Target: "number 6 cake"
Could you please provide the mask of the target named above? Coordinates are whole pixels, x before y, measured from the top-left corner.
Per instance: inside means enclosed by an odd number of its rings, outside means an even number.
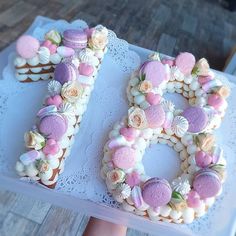
[[[64,162],[66,158],[70,153],[71,147],[74,141],[74,135],[78,132],[80,123],[87,106],[91,93],[93,89],[95,80],[104,56],[107,50],[108,38],[108,30],[104,27],[99,25],[94,28],[81,30],[73,29],[69,29],[63,32],[63,42],[65,46],[57,48],[57,52],[63,53],[67,53],[60,63],[55,67],[53,78],[48,84],[48,94],[45,99],[43,108],[40,109],[37,114],[37,121],[34,127],[28,132],[24,136],[27,151],[20,156],[16,164],[16,171],[22,177],[27,177],[32,180],[40,183],[49,188],[55,188],[59,174],[64,170]],[[35,47],[30,46],[30,50],[26,47],[20,52],[22,56],[31,56],[37,52],[39,44],[35,42]]]

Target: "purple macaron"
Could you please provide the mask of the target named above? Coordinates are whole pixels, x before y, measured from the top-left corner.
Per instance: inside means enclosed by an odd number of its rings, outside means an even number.
[[[170,186],[167,180],[163,179],[160,179],[156,177],[154,178],[152,178],[145,182],[142,188],[142,195],[145,202],[149,205],[154,208],[162,206],[167,204],[171,199],[172,191]]]
[[[158,87],[166,78],[167,77],[164,65],[161,62],[157,61],[148,61],[143,64],[140,69],[140,73],[145,75],[145,80],[147,80],[151,82],[154,87]]]
[[[55,115],[51,115],[47,116],[40,120],[39,127],[38,127],[40,132],[45,136],[50,139],[53,139],[57,141],[61,139],[64,134],[66,133],[67,129],[67,120],[63,116],[58,114],[53,114]]]
[[[54,79],[59,82],[63,85],[65,83],[69,81],[76,80],[78,75],[78,70],[74,64],[69,62],[60,62],[56,67],[54,73]]]
[[[194,190],[198,193],[201,198],[203,199],[216,196],[219,191],[220,191],[221,187],[221,181],[219,176],[216,171],[206,168],[204,169],[202,169],[195,174],[193,182],[193,186]]]
[[[204,109],[200,107],[189,107],[185,109],[182,114],[188,121],[189,125],[188,132],[194,133],[198,133],[202,131],[206,128],[208,121],[208,116]]]
[[[65,31],[64,30],[63,37],[63,44],[68,47],[75,49],[81,49],[86,48],[88,39],[87,40],[87,35],[84,31],[80,30],[70,29]]]

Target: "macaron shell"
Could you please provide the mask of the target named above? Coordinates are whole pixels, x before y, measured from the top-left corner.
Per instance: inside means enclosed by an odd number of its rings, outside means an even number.
[[[195,191],[199,194],[202,199],[203,199],[216,196],[219,191],[220,191],[221,187],[221,183],[219,178],[215,172],[211,171],[202,171],[201,173],[197,174],[196,175],[193,182],[193,187]]]
[[[61,139],[64,134],[66,133],[67,127],[67,122],[65,118],[59,115],[51,115],[43,118],[40,122],[39,126],[39,130],[42,134],[48,138],[53,139],[57,141]]]
[[[193,54],[186,52],[182,53],[181,53],[176,57],[175,62],[175,64],[184,75],[190,75],[195,65],[196,61],[196,60]]]
[[[128,169],[134,167],[135,164],[136,154],[135,150],[129,147],[122,147],[120,148],[119,148],[113,153],[112,158],[113,162],[115,166],[124,169]]]
[[[188,107],[183,111],[182,116],[184,116],[188,121],[189,125],[188,132],[194,133],[198,133],[202,131],[206,128],[208,122],[208,118],[207,114],[204,110],[203,108],[199,107]]]
[[[170,187],[167,181],[163,181],[160,179],[154,178],[145,183],[142,189],[142,195],[145,202],[152,207],[156,208],[167,204],[171,199],[172,192]]]
[[[72,80],[73,78],[73,72],[74,68],[70,65],[66,63],[62,62],[58,64],[55,69],[54,74],[54,79],[62,84],[62,85],[67,82]],[[75,71],[74,73],[76,73]]]
[[[165,120],[165,113],[163,107],[159,104],[157,105],[153,105],[149,107],[145,110],[145,113],[149,128],[157,128],[162,126]]]
[[[28,59],[32,58],[36,56],[39,49],[40,45],[39,41],[35,38],[29,35],[23,35],[17,40],[16,45],[16,49],[18,54],[23,58]]]
[[[163,64],[161,62],[157,61],[151,61],[144,63],[142,67],[141,68],[141,73],[145,75],[145,80],[147,80],[151,82],[154,87],[158,87],[165,79],[167,75],[166,74],[165,68]]]

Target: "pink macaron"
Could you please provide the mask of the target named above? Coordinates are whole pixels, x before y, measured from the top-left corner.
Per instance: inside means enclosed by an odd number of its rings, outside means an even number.
[[[190,75],[195,65],[196,61],[194,55],[190,53],[186,52],[182,53],[181,53],[176,57],[175,61],[175,64],[183,74],[187,76],[188,75]]]
[[[143,64],[140,69],[140,73],[141,75],[145,75],[145,80],[147,80],[151,82],[154,87],[157,87],[166,79],[167,73],[166,73],[164,65],[160,62],[158,61],[148,61]]]
[[[40,132],[49,139],[53,139],[57,141],[61,139],[66,132],[67,128],[67,122],[66,118],[61,115],[57,114],[53,114],[53,115],[46,116],[40,120],[39,127],[38,127]]]
[[[124,146],[119,148],[114,152],[112,156],[112,160],[115,166],[122,169],[128,169],[134,167],[136,160],[136,151],[130,147]]]
[[[35,38],[29,35],[23,35],[17,40],[16,45],[16,49],[18,54],[23,58],[28,59],[32,58],[36,56],[39,49],[40,45],[39,41]]]
[[[148,107],[145,111],[145,113],[149,128],[157,128],[162,126],[165,120],[165,113],[163,108],[162,105],[158,104],[159,105],[152,105]]]
[[[160,179],[156,177],[154,178],[152,178],[145,182],[143,186],[142,187],[142,195],[145,202],[152,207],[155,208],[165,205],[171,200],[172,192],[171,188],[167,180],[163,179]]]
[[[208,116],[204,109],[200,107],[189,107],[185,109],[182,114],[188,121],[189,125],[188,132],[194,133],[198,133],[204,130],[206,127],[208,123]]]
[[[199,195],[202,199],[208,198],[216,196],[219,192],[221,188],[221,181],[219,176],[216,171],[206,168],[204,169],[202,169],[195,174],[193,182],[193,187],[194,189]]]

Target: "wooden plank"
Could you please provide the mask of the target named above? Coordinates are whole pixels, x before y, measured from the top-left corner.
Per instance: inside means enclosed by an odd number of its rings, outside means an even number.
[[[185,31],[191,33],[192,35],[197,34],[197,26],[198,22],[196,17],[194,17],[189,14],[184,14],[184,20],[181,28]]]
[[[49,203],[34,200],[31,198],[27,197],[20,195],[19,195],[16,200],[11,210],[13,212],[17,214],[35,222],[39,224],[41,224],[46,216],[51,206]]]
[[[125,236],[152,236],[150,235],[146,233],[145,233],[132,229],[129,228],[127,231],[127,235]]]
[[[76,234],[76,236],[82,236],[85,229],[89,220],[89,217],[84,215],[81,220],[79,225],[78,230]]]
[[[158,43],[157,50],[160,52],[171,56],[173,53],[174,48],[176,43],[176,38],[171,36],[172,35],[170,35],[163,33],[161,36],[161,37]]]
[[[49,212],[43,223],[42,223],[36,236],[53,236],[51,235],[60,236],[66,236],[64,235],[72,236],[76,235],[76,234],[83,219],[83,215],[81,214],[77,214],[71,211],[64,209],[60,208],[52,207]]]
[[[13,213],[9,212],[5,218],[0,225],[0,235],[3,236],[18,236],[35,235],[39,227],[40,226],[36,223],[22,217]]]
[[[19,2],[15,4],[10,8],[0,13],[0,23],[1,23],[10,27],[13,26],[22,20],[35,9],[35,6],[27,3],[22,2],[24,1],[19,1]]]
[[[0,213],[3,215],[7,213],[12,207],[13,206],[16,199],[16,194],[6,191],[0,191]]]

